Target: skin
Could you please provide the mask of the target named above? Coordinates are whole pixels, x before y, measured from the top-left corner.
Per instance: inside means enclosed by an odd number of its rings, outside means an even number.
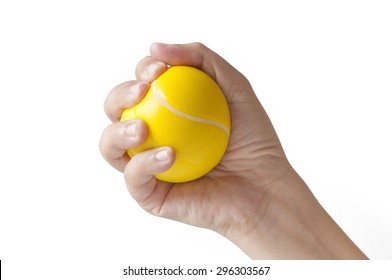
[[[270,120],[255,94],[248,80],[220,56],[200,43],[168,45],[155,42],[150,49],[150,55],[142,59],[136,67],[136,79],[116,86],[109,94],[104,105],[105,112],[113,123],[104,130],[100,143],[100,151],[109,164],[123,173],[128,190],[131,195],[143,209],[154,215],[213,230],[230,240],[253,259],[363,259],[367,258],[325,211],[304,182],[289,163]],[[122,111],[140,102],[148,91],[150,83],[165,71],[169,65],[186,65],[198,68],[205,72],[216,81],[224,93],[230,109],[232,126],[228,148],[220,163],[209,173],[200,179],[185,183],[175,184],[157,180],[153,175],[168,170],[175,160],[175,152],[169,147],[161,147],[140,153],[130,159],[125,150],[142,144],[148,134],[148,126],[141,119],[119,122]]]

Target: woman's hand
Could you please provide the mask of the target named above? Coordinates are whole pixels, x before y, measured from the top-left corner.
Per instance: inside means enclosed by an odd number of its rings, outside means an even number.
[[[365,257],[332,220],[318,203],[305,184],[288,163],[278,138],[268,117],[257,98],[248,80],[220,56],[201,44],[170,45],[157,43],[152,45],[150,51],[151,55],[141,60],[136,68],[136,80],[120,84],[111,91],[105,103],[105,111],[113,123],[104,130],[100,144],[100,149],[103,156],[112,166],[123,172],[128,189],[133,198],[149,213],[189,224],[214,230],[232,241],[253,258],[361,258]],[[169,147],[161,147],[139,153],[130,159],[125,150],[139,146],[147,138],[148,130],[146,123],[139,119],[119,122],[122,111],[135,105],[142,100],[149,88],[149,84],[165,71],[169,65],[186,65],[198,68],[206,73],[216,81],[224,93],[230,109],[232,127],[228,146],[225,154],[220,163],[204,177],[190,182],[175,184],[157,180],[153,175],[169,169],[175,160],[175,151]],[[330,245],[330,238],[334,238],[339,247]]]

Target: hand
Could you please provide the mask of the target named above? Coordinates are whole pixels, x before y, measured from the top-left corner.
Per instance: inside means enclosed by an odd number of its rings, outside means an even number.
[[[198,43],[179,45],[156,44],[152,45],[150,51],[151,55],[141,60],[136,68],[136,80],[123,83],[112,90],[105,103],[105,111],[113,123],[104,130],[100,144],[100,149],[103,156],[112,166],[123,172],[129,192],[142,208],[154,215],[172,219],[192,225],[211,229],[231,240],[252,258],[358,258],[365,257],[332,220],[317,202],[306,185],[296,173],[287,160],[278,138],[268,117],[258,100],[248,80],[221,57],[203,45]],[[157,180],[153,175],[169,169],[175,159],[175,152],[169,147],[161,147],[140,153],[129,159],[126,150],[138,146],[145,140],[148,133],[148,126],[141,119],[119,122],[122,110],[140,103],[149,88],[149,84],[165,71],[169,65],[186,65],[198,68],[206,73],[216,81],[224,93],[230,109],[232,128],[227,150],[221,161],[210,173],[199,179],[185,183],[175,184]],[[327,241],[334,237],[338,248]]]

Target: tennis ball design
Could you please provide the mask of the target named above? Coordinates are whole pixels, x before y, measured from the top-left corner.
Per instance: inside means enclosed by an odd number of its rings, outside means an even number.
[[[143,119],[147,123],[149,130],[147,139],[142,145],[127,151],[130,157],[143,151],[162,146],[170,146],[175,150],[176,160],[170,169],[162,173],[154,175],[161,180],[171,182],[184,182],[193,180],[203,176],[213,169],[219,162],[223,156],[227,147],[230,133],[230,113],[225,97],[218,85],[205,73],[195,68],[186,66],[173,66],[168,69],[152,83],[148,92],[142,101],[134,107],[124,110],[121,121],[137,118]]]

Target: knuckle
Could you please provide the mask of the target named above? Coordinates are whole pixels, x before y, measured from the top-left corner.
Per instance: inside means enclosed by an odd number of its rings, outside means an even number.
[[[143,158],[142,154],[135,154],[131,159],[130,163],[130,168],[134,170],[134,172],[139,173],[140,173],[140,171],[144,169],[144,164],[145,160]]]
[[[121,84],[113,88],[108,95],[105,101],[104,102],[104,106],[103,104],[104,111],[108,118],[112,121],[116,121],[117,119],[116,115],[115,114],[116,98],[118,94],[119,88],[123,85]]]
[[[106,156],[108,149],[109,144],[108,143],[108,138],[110,127],[111,126],[107,126],[103,131],[99,142],[99,151],[101,152],[102,156],[106,158]]]
[[[190,44],[192,45],[192,46],[197,49],[202,50],[206,49],[206,47],[203,43],[199,42],[195,42]]]
[[[115,119],[114,117],[108,101],[108,99],[107,99],[104,104],[103,107],[105,113],[108,118],[113,121]]]

